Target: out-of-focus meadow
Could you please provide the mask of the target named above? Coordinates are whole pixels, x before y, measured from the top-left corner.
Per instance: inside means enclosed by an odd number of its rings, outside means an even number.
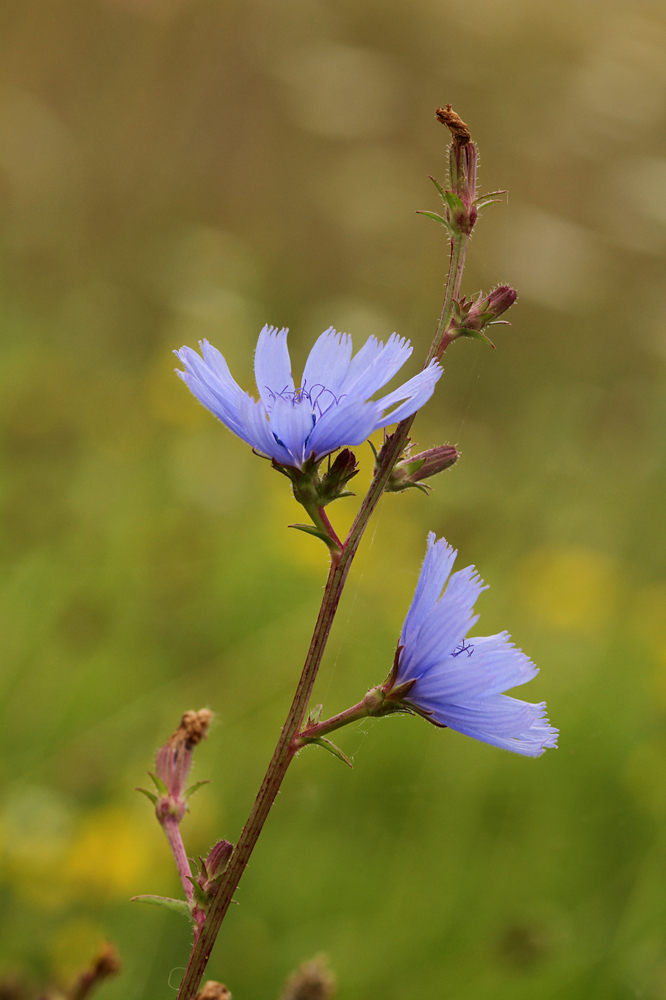
[[[264,322],[288,326],[296,371],[315,337],[329,324],[352,333],[357,348],[368,335],[406,334],[416,346],[406,374],[418,371],[438,318],[447,253],[441,230],[414,210],[438,208],[427,173],[444,180],[447,133],[434,119],[435,106],[451,101],[480,144],[482,188],[510,188],[509,201],[484,211],[473,240],[464,287],[468,294],[506,280],[520,290],[510,327],[496,327],[496,352],[470,340],[452,345],[437,393],[415,425],[419,446],[456,442],[463,457],[431,493],[385,497],[349,580],[315,694],[329,715],[346,707],[386,675],[430,530],[446,536],[491,585],[480,601],[480,635],[506,628],[542,669],[523,697],[546,700],[561,746],[534,762],[409,718],[372,721],[339,735],[354,771],[314,748],[294,763],[239,891],[208,970],[241,1000],[276,1000],[289,970],[316,952],[328,953],[342,1000],[666,999],[666,531],[664,525],[666,174],[666,12],[662,3],[396,0],[9,0],[0,8],[1,353],[0,975],[66,982],[107,935],[121,948],[125,971],[99,993],[109,1000],[163,1000],[174,993],[189,950],[189,930],[178,916],[127,902],[134,893],[178,893],[167,847],[147,802],[133,791],[184,709],[210,706],[218,716],[209,740],[197,752],[195,779],[211,778],[182,826],[190,854],[202,853],[220,836],[236,840],[277,738],[309,640],[329,560],[321,543],[286,528],[300,516],[286,481],[220,426],[175,377],[172,350],[207,336],[225,355],[242,386],[251,388],[253,345]],[[344,499],[330,517],[348,525],[357,501]]]

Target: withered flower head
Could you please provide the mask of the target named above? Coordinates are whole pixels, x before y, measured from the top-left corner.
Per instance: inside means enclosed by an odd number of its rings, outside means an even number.
[[[301,964],[299,968],[291,975],[286,984],[281,1000],[328,1000],[336,993],[336,983],[335,978],[329,969],[327,957],[323,955],[317,955],[312,959]]]
[[[214,981],[207,981],[202,988],[197,994],[195,1000],[231,1000],[232,994],[225,985]]]
[[[192,761],[192,752],[195,746],[206,738],[208,730],[213,714],[208,708],[197,711],[188,711],[183,714],[179,727],[169,738],[164,746],[159,749],[156,758],[156,775],[167,789],[169,800],[161,804],[161,809],[176,815],[179,821],[184,814],[186,806],[184,793]]]
[[[439,122],[445,125],[450,131],[455,142],[460,145],[465,145],[471,141],[471,134],[468,126],[462,120],[458,114],[452,110],[452,106],[448,103],[445,108],[438,107],[436,110],[436,116]]]

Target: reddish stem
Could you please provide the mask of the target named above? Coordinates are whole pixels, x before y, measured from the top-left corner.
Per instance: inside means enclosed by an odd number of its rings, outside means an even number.
[[[176,1000],[194,1000],[223,920],[293,757],[300,747],[299,737],[315,681],[349,570],[371,516],[380,499],[391,473],[405,446],[415,415],[399,423],[388,442],[369,489],[339,555],[332,550],[330,567],[322,602],[302,673],[286,720],[272,758],[249,817],[242,832],[216,895],[212,901],[201,933],[195,941]],[[439,359],[451,340],[449,331],[454,299],[458,296],[469,236],[462,234],[451,241],[451,254],[443,308],[436,334],[424,367],[435,357]],[[318,512],[333,537],[337,538],[322,508]]]

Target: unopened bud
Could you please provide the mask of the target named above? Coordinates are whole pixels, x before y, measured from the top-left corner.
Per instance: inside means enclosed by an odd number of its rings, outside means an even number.
[[[386,490],[390,492],[399,492],[417,486],[421,481],[429,478],[453,466],[459,458],[459,453],[455,447],[447,444],[429,449],[413,456],[407,455],[400,461],[396,465],[392,471]]]
[[[481,296],[475,301],[471,303],[469,310],[463,320],[462,324],[463,328],[478,331],[495,321],[509,309],[515,302],[517,298],[517,292],[507,284],[497,287],[485,296]]]
[[[518,297],[516,291],[508,285],[501,285],[485,295],[480,294],[476,300],[467,301],[464,296],[454,304],[452,323],[450,334],[451,340],[461,336],[473,337],[484,341],[495,347],[484,332],[487,327],[496,323],[503,324],[508,322],[499,319],[514,303]]]
[[[321,478],[318,489],[320,504],[325,505],[342,496],[350,495],[344,491],[347,484],[357,474],[359,470],[355,454],[349,448],[344,448],[337,456],[330,468]]]
[[[227,840],[222,840],[215,844],[209,853],[205,863],[206,870],[211,881],[217,878],[226,868],[235,846]]]

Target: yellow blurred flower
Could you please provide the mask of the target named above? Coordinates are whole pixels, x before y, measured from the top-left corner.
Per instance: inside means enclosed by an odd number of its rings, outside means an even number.
[[[541,549],[532,553],[524,560],[519,577],[520,590],[526,608],[533,617],[549,626],[566,631],[585,633],[593,633],[606,625],[614,611],[618,589],[618,575],[614,561],[608,555],[580,547]]]
[[[60,923],[50,942],[49,951],[52,978],[59,984],[63,986],[67,985],[85,968],[91,963],[106,936],[102,926],[89,918],[74,918]]]
[[[138,822],[129,811],[116,807],[112,807],[94,812],[85,818],[72,841],[63,866],[63,874],[69,896],[91,893],[122,897],[135,892],[141,878],[153,865],[153,856],[158,830]]]

